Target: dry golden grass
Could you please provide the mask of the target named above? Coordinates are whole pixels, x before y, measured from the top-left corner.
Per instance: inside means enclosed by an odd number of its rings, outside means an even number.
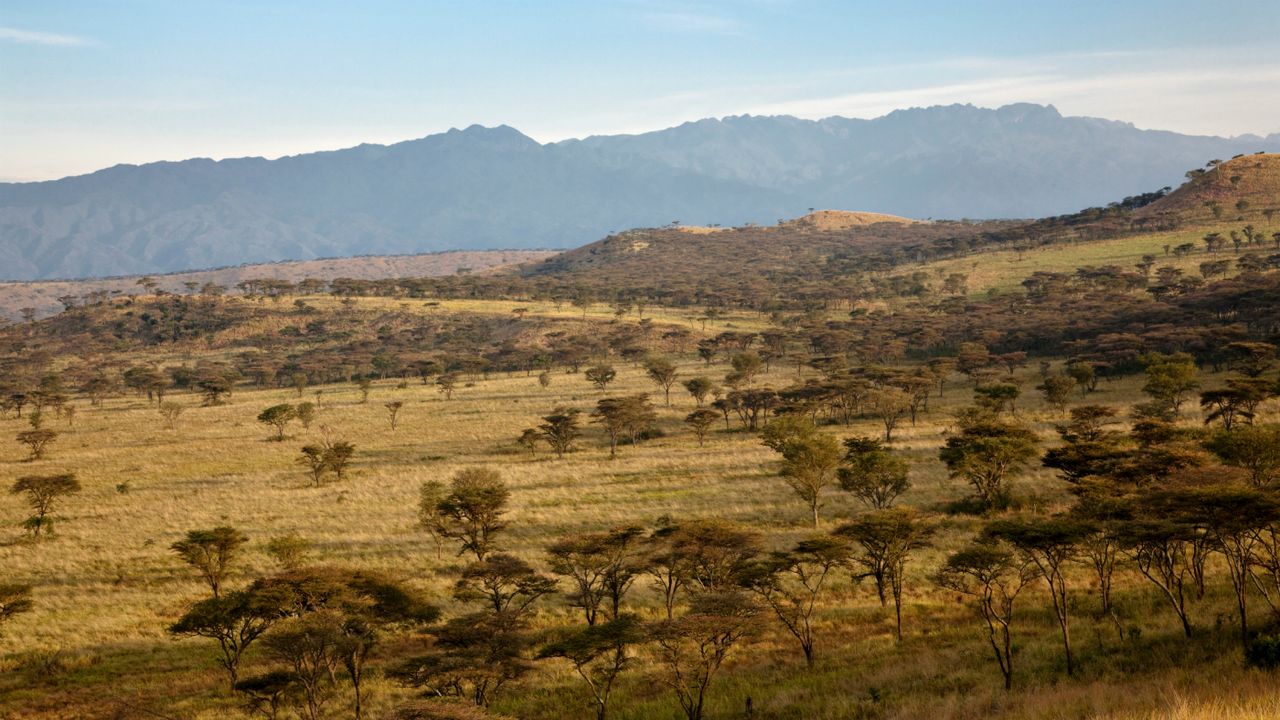
[[[1202,239],[1209,232],[1220,232],[1225,237],[1233,230],[1239,231],[1245,222],[1219,222],[1192,229],[1073,244],[1057,244],[1025,251],[1004,250],[930,263],[924,269],[940,278],[952,273],[967,274],[969,291],[975,295],[994,289],[1004,292],[1021,289],[1021,281],[1037,271],[1070,273],[1081,267],[1114,265],[1132,271],[1145,254],[1156,257],[1152,275],[1162,266],[1178,267],[1188,276],[1199,276],[1198,265],[1209,260],[1233,259],[1237,257],[1230,248],[1211,254],[1206,252]],[[1175,247],[1184,243],[1192,243],[1197,247],[1193,253],[1180,257],[1165,253],[1164,246]],[[1269,238],[1271,233],[1280,230],[1280,218],[1274,228],[1259,224]],[[1264,250],[1268,254],[1275,251],[1269,240]],[[1227,275],[1237,274],[1234,268]]]
[[[446,594],[461,561],[415,528],[418,486],[426,479],[446,479],[459,468],[482,464],[499,469],[514,492],[506,548],[539,564],[548,541],[563,533],[635,522],[652,525],[660,516],[724,518],[760,527],[773,548],[808,534],[804,508],[775,475],[775,456],[747,432],[717,432],[699,449],[679,421],[694,403],[678,388],[667,409],[639,368],[618,364],[619,376],[608,394],[651,392],[657,400],[663,437],[609,455],[594,427],[576,452],[559,461],[544,450],[532,457],[513,440],[557,404],[589,409],[601,395],[580,376],[556,372],[545,390],[532,375],[498,375],[459,387],[452,401],[422,383],[377,382],[366,404],[353,385],[323,386],[321,416],[309,431],[294,423],[285,442],[269,442],[270,431],[253,419],[267,405],[297,401],[293,390],[239,390],[221,407],[199,407],[194,395],[171,396],[188,407],[173,431],[165,429],[155,408],[140,398],[111,398],[98,408],[83,404],[45,460],[28,463],[12,438],[26,420],[0,419],[0,463],[5,483],[20,474],[76,471],[85,491],[62,502],[56,537],[34,545],[18,540],[24,509],[15,497],[0,502],[0,568],[6,581],[34,583],[37,608],[6,626],[0,644],[0,718],[138,717],[148,712],[190,719],[245,717],[234,699],[225,696],[210,642],[169,639],[164,630],[203,589],[166,548],[189,529],[232,523],[252,538],[233,581],[241,584],[274,568],[263,546],[271,536],[295,531],[315,545],[314,560],[385,570],[435,595],[450,613],[457,610]],[[1041,589],[1030,590],[1018,624],[1018,688],[1006,695],[969,607],[927,584],[926,574],[981,525],[979,517],[944,516],[937,546],[922,553],[910,569],[906,641],[895,647],[891,623],[868,584],[839,577],[820,612],[819,666],[806,672],[795,644],[771,621],[762,622],[760,635],[735,654],[712,690],[710,717],[738,717],[748,695],[763,718],[903,718],[1162,717],[1197,718],[1196,705],[1239,709],[1273,707],[1275,695],[1257,675],[1242,670],[1228,620],[1221,631],[1208,630],[1230,605],[1220,587],[1194,611],[1204,636],[1185,644],[1160,600],[1126,572],[1119,593],[1125,624],[1142,639],[1121,644],[1109,623],[1092,621],[1084,569],[1075,575],[1080,679],[1063,678],[1054,624]],[[894,444],[913,461],[913,487],[903,502],[935,512],[965,494],[935,459],[951,411],[968,400],[969,389],[956,380],[917,427],[901,427]],[[501,698],[495,708],[516,718],[590,717],[571,671],[553,662]],[[301,444],[316,439],[321,423],[355,444],[359,453],[349,479],[312,488],[294,461]],[[643,664],[621,684],[616,718],[673,718],[674,701]],[[1068,502],[1061,483],[1038,469],[1017,484],[1022,507],[1050,511]],[[1034,399],[1034,373],[1026,372],[1020,414],[1048,440],[1058,416]],[[370,697],[375,716],[410,696],[409,691],[376,677]],[[1104,385],[1090,401],[1125,405],[1136,397],[1136,379]],[[831,490],[823,514],[825,527],[859,511],[851,499]],[[537,621],[546,626],[571,621],[571,613],[559,600],[548,603]],[[727,368],[684,360],[681,377],[722,375]],[[878,423],[864,421],[828,430],[840,436],[879,433]],[[634,596],[642,613],[656,613],[654,593],[640,584]],[[779,387],[796,380],[794,368],[777,369],[761,381]],[[399,429],[391,432],[383,402],[403,400]],[[414,301],[425,312],[479,309],[475,303],[452,301],[433,307]],[[578,309],[528,304],[531,313],[582,315]],[[661,321],[688,324],[678,313],[650,312]],[[364,298],[371,309],[400,301]],[[488,303],[488,312],[511,312],[502,304]]]

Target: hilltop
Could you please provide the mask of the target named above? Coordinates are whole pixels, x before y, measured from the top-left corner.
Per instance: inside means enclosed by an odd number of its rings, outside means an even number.
[[[1017,103],[994,110],[961,105],[900,110],[872,120],[833,117],[813,122],[786,116],[707,119],[649,133],[540,143],[512,128],[474,126],[409,141],[279,158],[199,159],[110,168],[88,175],[40,183],[0,184],[0,279],[22,280],[170,272],[202,267],[372,254],[406,254],[453,249],[573,247],[631,228],[680,223],[699,226],[769,225],[813,207],[864,208],[911,218],[1023,218],[1062,214],[1176,183],[1185,171],[1209,158],[1280,149],[1280,136],[1220,138],[1141,130],[1122,122],[1063,116],[1051,107]]]
[[[829,210],[818,210],[788,222],[791,224],[810,227],[821,230],[840,230],[882,223],[912,224],[916,221],[910,219],[884,213],[853,211]]]
[[[1269,221],[1280,208],[1280,153],[1256,153],[1251,155],[1243,155],[1221,162],[1210,163],[1205,169],[1190,172],[1188,181],[1169,195],[1139,210],[1136,216],[1144,218],[1160,218],[1174,215],[1184,222],[1208,223],[1226,218],[1243,219],[1260,215]]]
[[[912,223],[901,218],[867,223],[871,217],[893,217],[859,214],[818,213],[771,226],[746,225],[711,233],[688,233],[677,227],[631,230],[537,262],[508,270],[505,274],[519,274],[533,282],[552,280],[565,285],[597,288],[599,296],[623,288],[650,294],[657,300],[684,303],[696,298],[739,301],[746,295],[775,293],[782,287],[793,293],[814,282],[890,266],[917,246],[969,244],[985,234],[1019,227],[1020,223],[1004,222],[965,223],[957,222]]]

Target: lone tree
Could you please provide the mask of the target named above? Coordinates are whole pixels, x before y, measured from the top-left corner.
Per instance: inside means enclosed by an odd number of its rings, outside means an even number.
[[[357,388],[361,394],[361,403],[368,403],[368,397],[372,388],[372,380],[368,378],[361,378],[356,381]]]
[[[397,428],[398,414],[404,405],[403,401],[396,400],[384,404],[384,406],[388,412],[390,427],[393,431]]]
[[[179,403],[171,401],[164,401],[159,404],[159,412],[165,423],[167,428],[171,430],[176,429],[176,424],[178,419],[184,410],[184,406]]]
[[[664,392],[665,405],[670,406],[670,390],[679,373],[674,363],[665,358],[655,357],[647,360],[644,365],[646,373],[650,380],[660,387]]]
[[[58,433],[52,430],[36,428],[32,430],[20,432],[15,436],[18,442],[27,446],[29,450],[28,460],[32,461],[44,458],[48,447],[58,438]]]
[[[52,475],[19,477],[11,488],[11,494],[25,494],[33,514],[23,522],[22,526],[33,538],[43,534],[51,534],[53,527],[53,506],[58,499],[81,491],[81,485],[72,473]]]
[[[612,366],[603,364],[585,369],[585,378],[602,392],[606,389],[607,385],[613,381],[616,377],[616,372]]]
[[[845,453],[842,464],[836,472],[841,488],[850,493],[870,508],[877,509],[887,508],[910,487],[907,461],[895,456],[876,439],[862,437],[855,437],[844,440]]]
[[[880,602],[883,608],[889,595],[893,597],[896,623],[896,640],[902,641],[902,597],[905,579],[905,564],[913,552],[927,546],[934,532],[934,527],[924,521],[910,508],[876,509],[860,515],[853,521],[837,528],[833,533],[856,544],[860,551],[853,559],[863,566],[875,581]]]
[[[172,544],[171,549],[186,563],[196,570],[210,587],[214,598],[218,598],[221,586],[231,563],[237,556],[241,547],[247,542],[247,538],[237,530],[228,526],[220,526],[212,529],[189,531],[184,538]]]
[[[1021,425],[1005,421],[981,409],[971,409],[961,413],[958,419],[958,432],[949,437],[938,455],[946,465],[951,478],[964,480],[972,486],[981,509],[985,511],[1004,506],[1008,501],[1010,476],[1025,466],[1037,454],[1035,434]]]
[[[284,433],[287,425],[298,417],[294,406],[288,403],[271,406],[263,410],[257,417],[257,421],[265,425],[273,426],[276,430],[275,440],[279,442],[285,439]]]
[[[697,438],[700,447],[704,446],[705,439],[709,432],[712,425],[718,421],[721,416],[719,412],[705,408],[699,408],[690,413],[685,417],[684,421],[691,429]]]
[[[581,434],[578,418],[580,411],[575,408],[558,407],[553,410],[551,414],[543,417],[543,421],[538,428],[540,435],[561,459],[565,453],[573,450],[573,444]]]
[[[975,543],[950,555],[943,566],[934,577],[934,582],[940,586],[970,596],[976,600],[978,613],[986,625],[988,639],[1002,674],[1006,691],[1012,689],[1013,669],[1013,650],[1011,626],[1016,598],[1034,578],[1034,574],[1014,551],[996,544]]]
[[[506,528],[506,522],[502,519],[506,512],[510,493],[497,471],[486,468],[467,468],[457,472],[451,480],[449,490],[436,504],[433,513],[421,515],[439,537],[460,541],[459,555],[470,552],[475,555],[477,561],[482,561],[495,547],[495,535]]]

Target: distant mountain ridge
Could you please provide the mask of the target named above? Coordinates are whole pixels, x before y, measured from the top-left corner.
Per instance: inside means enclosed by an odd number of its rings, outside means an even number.
[[[17,280],[152,273],[250,263],[367,254],[402,254],[454,249],[574,247],[626,228],[664,225],[674,220],[703,225],[770,223],[818,208],[858,209],[919,218],[1033,217],[1067,212],[1180,182],[1185,171],[1214,158],[1280,148],[1280,135],[1221,138],[1139,130],[1123,122],[1060,115],[1052,106],[1017,104],[993,110],[961,105],[900,110],[872,120],[742,116],[703,120],[640,135],[598,136],[543,145],[509,127],[471,127],[386,146],[372,145],[279,158],[202,159],[113,168],[57,181],[0,185],[0,279]]]

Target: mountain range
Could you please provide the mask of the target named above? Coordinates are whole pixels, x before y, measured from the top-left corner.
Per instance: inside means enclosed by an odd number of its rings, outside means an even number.
[[[1060,214],[1180,183],[1186,170],[1241,153],[1280,150],[1280,134],[1224,138],[1139,129],[1128,123],[1085,117],[1064,117],[1054,107],[1020,103],[991,110],[963,104],[901,110],[873,119],[738,116],[703,120],[645,134],[602,136],[542,144],[509,127],[474,126],[391,145],[371,145],[279,158],[204,159],[119,166],[57,181],[0,184],[0,280],[20,280],[138,274],[298,259],[465,249],[574,247],[616,231],[679,222],[703,225],[769,224],[819,208],[871,210],[916,218],[1019,218]]]

